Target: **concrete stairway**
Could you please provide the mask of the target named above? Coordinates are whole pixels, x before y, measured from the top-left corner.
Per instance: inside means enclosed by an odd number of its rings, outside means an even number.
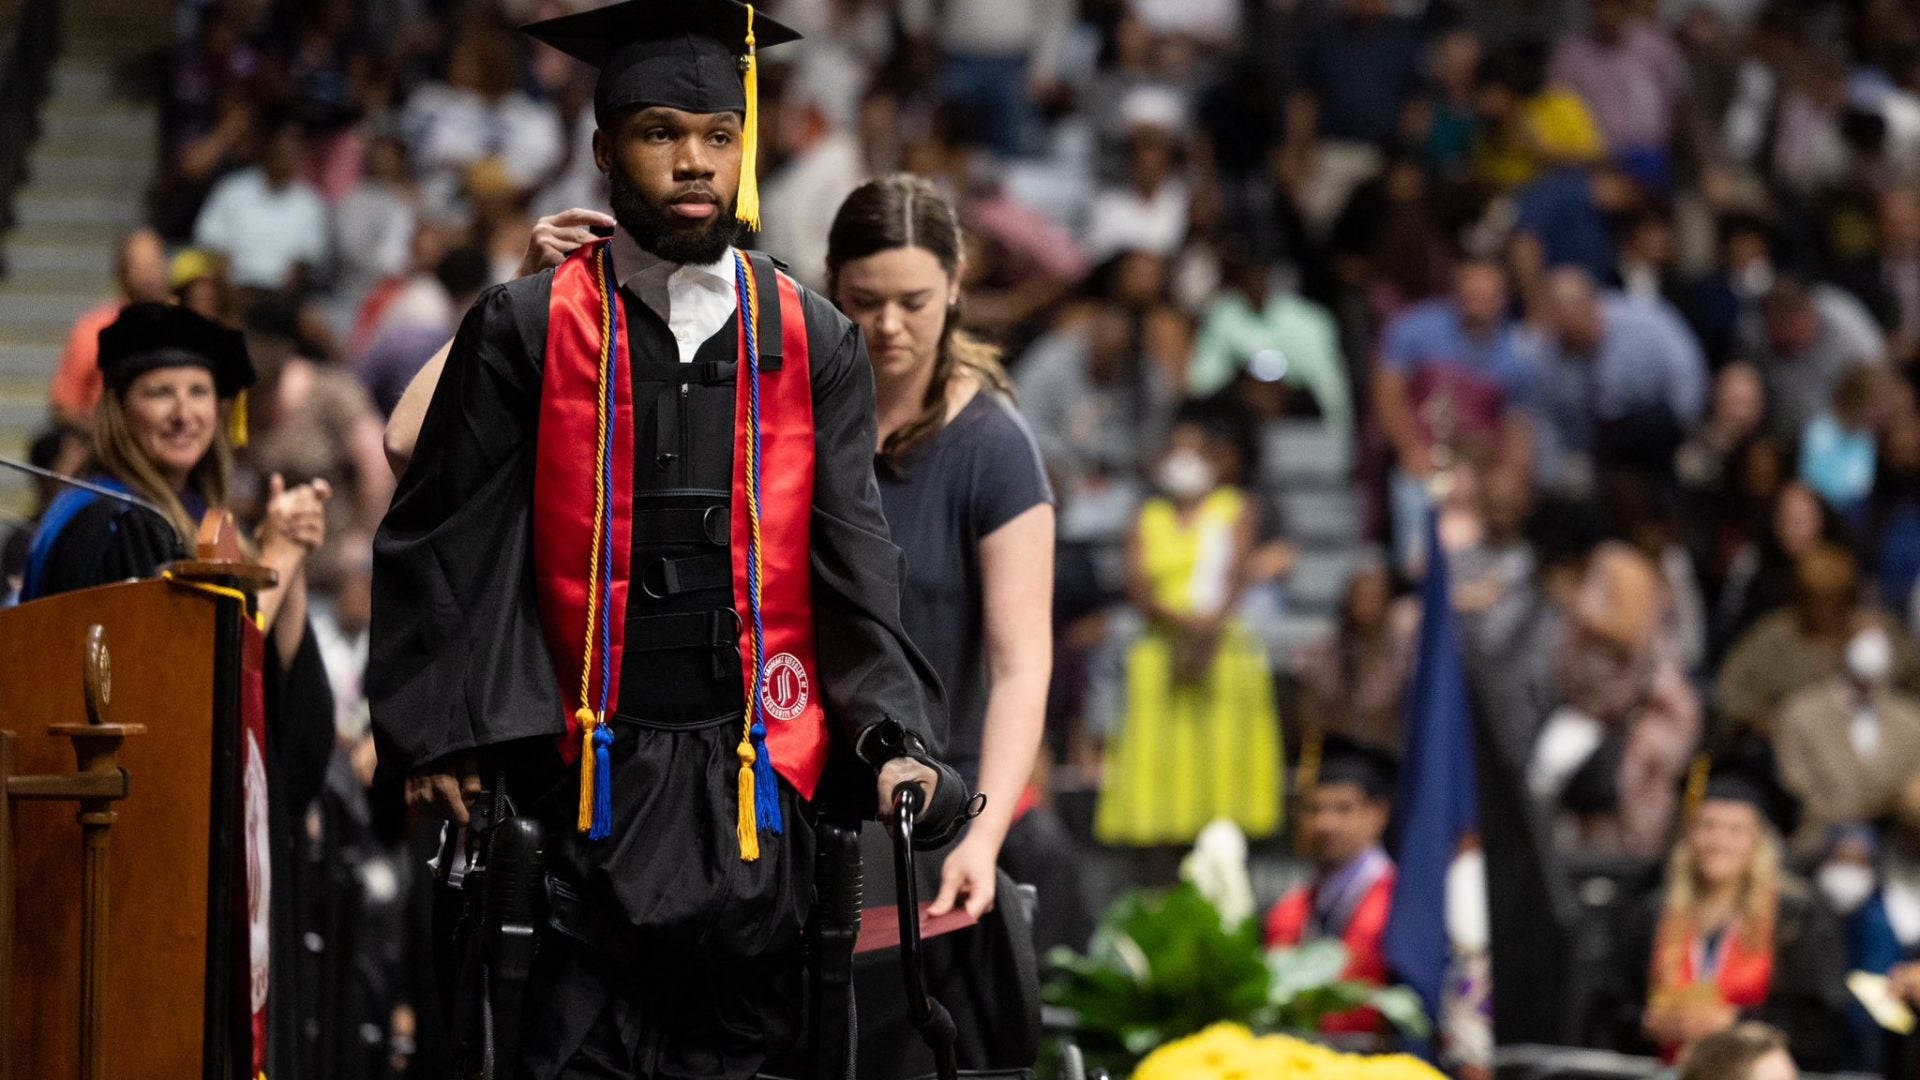
[[[154,104],[127,100],[116,93],[114,73],[125,60],[151,51],[166,40],[166,4],[123,0],[64,0],[64,47],[56,62],[51,93],[42,108],[42,132],[29,157],[30,178],[17,194],[15,228],[4,238],[9,275],[0,281],[0,455],[22,458],[31,435],[46,424],[46,388],[73,318],[113,294],[112,253],[117,234],[143,220],[145,191],[155,169],[157,124]],[[0,513],[18,513],[27,509],[27,486],[19,477],[0,472]]]
[[[1277,662],[1284,664],[1291,651],[1328,635],[1334,628],[1340,600],[1360,546],[1360,503],[1352,482],[1353,451],[1319,421],[1287,421],[1271,427],[1265,434],[1262,451],[1264,494],[1278,505],[1286,537],[1299,549],[1296,565],[1285,586],[1285,616],[1270,643]]]

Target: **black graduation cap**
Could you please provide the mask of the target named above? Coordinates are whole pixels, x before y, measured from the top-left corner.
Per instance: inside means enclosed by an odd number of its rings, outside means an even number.
[[[756,231],[759,226],[759,207],[755,169],[758,124],[756,50],[799,40],[800,33],[760,14],[753,5],[731,0],[623,0],[617,3],[522,26],[526,34],[599,69],[594,99],[596,122],[605,131],[619,111],[653,105],[695,113],[739,112],[743,114],[742,161],[737,216]]]
[[[1398,770],[1397,759],[1385,750],[1359,742],[1343,735],[1329,733],[1323,740],[1315,785],[1350,784],[1357,786],[1370,800],[1391,800],[1394,794]]]
[[[1778,782],[1770,751],[1744,752],[1737,751],[1708,762],[1706,779],[1700,791],[1699,801],[1730,801],[1752,806],[1783,836],[1792,834],[1798,827],[1801,811],[1800,801]]]
[[[663,106],[696,113],[745,112],[744,63],[752,48],[773,47],[800,39],[801,34],[736,0],[627,0],[522,26],[524,33],[601,70],[594,105],[603,127],[614,111],[637,106]]]
[[[116,320],[98,332],[98,364],[107,387],[122,391],[138,376],[161,367],[198,366],[213,373],[218,397],[231,400],[255,382],[255,372],[241,333],[182,306],[156,302],[139,302],[125,306]]]

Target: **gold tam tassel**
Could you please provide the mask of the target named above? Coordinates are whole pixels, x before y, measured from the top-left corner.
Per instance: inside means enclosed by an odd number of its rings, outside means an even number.
[[[246,447],[249,441],[248,420],[247,391],[241,390],[236,396],[230,409],[228,421],[230,447],[237,449]]]
[[[1711,757],[1703,752],[1695,756],[1689,767],[1683,800],[1683,817],[1688,819],[1704,799],[1711,771]]]
[[[752,4],[747,4],[747,24],[743,80],[744,84],[745,112],[743,125],[741,167],[737,199],[737,219],[756,233],[760,228],[760,202],[756,176],[757,138],[759,118],[755,37],[753,29],[754,11]]]

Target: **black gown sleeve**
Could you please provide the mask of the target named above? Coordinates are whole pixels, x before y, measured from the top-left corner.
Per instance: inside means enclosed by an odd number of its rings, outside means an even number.
[[[1605,1013],[1613,1045],[1629,1053],[1653,1053],[1656,1049],[1644,1034],[1644,1019],[1649,1000],[1655,943],[1665,900],[1664,890],[1657,890],[1632,906],[1620,920],[1610,966],[1604,977],[1609,986],[1602,991]]]
[[[270,910],[270,998],[276,1005],[269,1010],[267,1044],[269,1076],[299,1080],[317,1076],[305,1024],[323,1012],[315,975],[321,961],[301,945],[310,931],[327,929],[302,920],[303,904],[328,884],[324,868],[302,853],[308,847],[307,810],[319,795],[329,767],[335,740],[333,699],[317,644],[308,626],[291,663],[282,664],[274,636],[267,639],[264,661],[265,713],[267,726],[269,842],[272,883]]]
[[[1774,1025],[1786,1034],[1793,1057],[1803,1068],[1826,1072],[1843,1066],[1851,1043],[1846,1017],[1849,996],[1845,987],[1846,951],[1837,920],[1812,896],[1799,891],[1782,893],[1776,925],[1772,982],[1766,1001],[1749,1017]]]
[[[943,753],[946,735],[945,700],[936,673],[908,638],[900,619],[900,599],[905,577],[904,557],[891,541],[874,472],[876,429],[873,377],[861,334],[828,304],[805,292],[816,443],[816,471],[812,527],[812,564],[817,650],[826,709],[850,747],[869,727],[889,719],[916,733],[936,754]]]
[[[562,706],[538,618],[531,568],[531,503],[536,429],[551,273],[543,273],[487,290],[464,318],[423,425],[414,454],[375,539],[370,659],[367,683],[381,776],[392,777],[457,752],[565,730]]]
[[[152,577],[163,564],[184,556],[184,549],[170,523],[152,511],[105,498],[98,498],[75,514],[56,537],[42,570],[36,598],[128,580]]]
[[[317,643],[309,624],[290,663],[282,664],[275,636],[269,636],[265,652],[266,715],[273,798],[293,812],[303,811],[321,792],[336,739],[333,694]]]

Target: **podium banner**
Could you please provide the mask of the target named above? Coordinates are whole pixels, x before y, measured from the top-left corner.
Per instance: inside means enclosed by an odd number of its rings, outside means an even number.
[[[233,940],[246,942],[246,949],[235,953],[246,961],[245,979],[234,984],[247,986],[246,1005],[250,1045],[251,1076],[260,1077],[265,1071],[269,974],[271,873],[264,679],[264,635],[250,623],[243,630],[240,694],[241,835],[239,847],[241,862],[233,879],[237,894],[234,910],[245,915],[245,933]]]

